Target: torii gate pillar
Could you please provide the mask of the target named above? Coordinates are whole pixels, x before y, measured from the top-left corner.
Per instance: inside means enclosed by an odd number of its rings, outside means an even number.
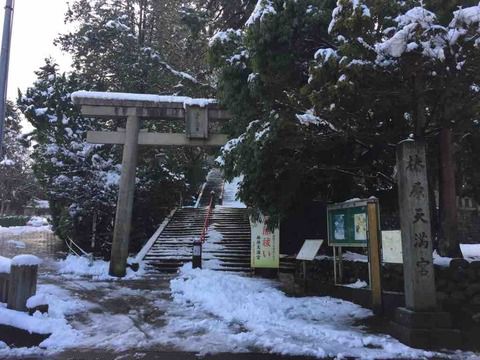
[[[87,142],[97,144],[119,144],[124,146],[123,151],[122,166],[113,237],[109,274],[118,277],[122,277],[126,275],[127,260],[129,252],[129,243],[135,187],[138,145],[163,146],[223,146],[229,138],[226,134],[209,134],[209,121],[221,121],[230,119],[230,114],[226,111],[219,108],[214,99],[195,99],[183,97],[131,94],[89,92],[80,91],[72,94],[74,104],[81,106],[81,111],[84,116],[112,119],[127,118],[125,131],[107,132],[87,132]],[[185,133],[156,133],[140,131],[140,123],[142,119],[161,120],[185,120]]]
[[[109,273],[111,276],[122,277],[126,275],[126,267],[129,250],[129,243],[135,188],[136,171],[138,147],[138,137],[140,125],[140,119],[134,115],[127,118],[126,128],[125,143],[123,149],[122,167],[117,204],[110,263]]]

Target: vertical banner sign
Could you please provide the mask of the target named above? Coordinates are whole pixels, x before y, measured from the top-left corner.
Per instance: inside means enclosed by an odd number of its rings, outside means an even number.
[[[427,175],[426,153],[425,144],[417,141],[407,140],[399,144],[397,150],[397,161],[399,196],[404,271],[405,293],[405,302],[408,309],[415,311],[427,311],[435,309],[436,305],[431,231],[430,208]]]
[[[251,231],[251,268],[279,268],[279,256],[280,234],[278,226],[274,231],[270,230],[267,225],[268,218],[261,216],[257,223],[250,217]]]

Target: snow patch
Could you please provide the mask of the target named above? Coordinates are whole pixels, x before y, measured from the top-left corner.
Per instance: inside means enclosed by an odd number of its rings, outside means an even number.
[[[348,284],[343,285],[343,286],[351,288],[359,289],[362,288],[366,288],[368,286],[367,282],[363,281],[359,279],[356,279],[358,280],[354,283]]]
[[[276,288],[276,283],[263,279],[243,277],[239,275],[191,268],[191,263],[181,268],[180,276],[170,282],[176,312],[180,313],[194,309],[195,316],[191,319],[177,319],[170,314],[171,318],[166,328],[168,333],[181,331],[185,334],[204,334],[205,339],[196,339],[191,336],[186,339],[171,339],[175,344],[192,351],[198,351],[202,354],[210,352],[230,351],[241,352],[253,349],[273,353],[322,357],[387,358],[416,358],[432,356],[433,353],[409,348],[387,335],[370,335],[354,323],[372,315],[371,311],[349,302],[329,297],[305,297],[301,298],[289,297]],[[201,314],[213,314],[215,321],[203,319]]]
[[[16,236],[23,235],[30,233],[46,232],[50,233],[52,232],[50,224],[46,226],[27,226],[5,227],[0,227],[0,234]]]
[[[66,258],[57,262],[58,268],[58,273],[71,278],[91,277],[95,280],[114,280],[119,278],[109,276],[109,262],[101,260],[92,260],[84,256],[68,255]],[[135,273],[131,268],[127,268],[127,275],[121,279],[134,279],[142,277],[145,273],[144,267],[143,263],[140,263],[140,269]]]
[[[18,255],[13,258],[11,264],[13,266],[37,266],[41,264],[42,260],[36,256],[27,254],[21,254],[23,255]]]
[[[438,254],[437,250],[434,250],[433,255],[433,259],[434,265],[437,265],[443,267],[449,267],[452,258],[448,257],[442,257],[442,256]]]
[[[80,331],[73,329],[67,321],[65,316],[89,309],[89,304],[73,297],[66,291],[54,285],[39,285],[38,294],[31,301],[31,305],[38,304],[39,301],[49,305],[49,310],[47,314],[41,314],[37,312],[30,317],[27,313],[11,310],[4,307],[0,307],[0,324],[13,326],[26,331],[41,334],[51,334],[51,336],[42,342],[39,348],[12,348],[0,346],[0,356],[9,355],[17,355],[21,356],[27,354],[41,354],[45,349],[52,350],[60,350],[66,347],[72,347],[79,344],[79,341],[82,337]]]
[[[36,294],[28,299],[26,303],[27,308],[32,309],[42,305],[48,305],[47,296],[44,294]]]
[[[28,226],[35,227],[41,227],[48,226],[49,224],[47,219],[43,217],[36,216],[32,216],[27,223]],[[48,201],[47,204],[48,206]]]
[[[159,95],[147,94],[124,93],[110,92],[94,92],[81,90],[71,94],[72,100],[77,101],[84,99],[112,100],[127,101],[138,101],[158,103],[170,103],[183,104],[184,106],[191,105],[203,106],[204,107],[210,104],[215,104],[218,102],[214,99],[196,99],[188,97],[180,96]]]
[[[17,248],[26,248],[26,244],[24,242],[15,240],[9,240],[8,239],[7,244],[10,244]]]
[[[33,202],[34,206],[38,209],[47,209],[49,208],[49,204],[48,200],[43,200],[35,199]],[[52,145],[54,144],[49,144]]]
[[[300,114],[296,114],[296,117],[299,122],[303,125],[307,125],[307,126],[312,124],[315,125],[319,125],[320,123],[320,118],[312,114],[307,112],[308,113]]]
[[[476,260],[480,260],[480,244],[460,244],[461,251],[465,259]]]
[[[243,180],[243,176],[237,176],[232,181],[224,183],[223,202],[222,206],[226,207],[237,208],[246,208],[247,206],[242,202],[238,198],[240,187]]]

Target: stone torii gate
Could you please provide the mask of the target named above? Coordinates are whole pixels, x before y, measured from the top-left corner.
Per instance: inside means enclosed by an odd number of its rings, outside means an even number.
[[[123,277],[126,273],[135,185],[138,145],[159,146],[211,146],[215,147],[222,146],[227,142],[228,138],[226,134],[214,133],[215,129],[220,128],[221,123],[230,119],[229,113],[219,107],[215,99],[196,99],[185,97],[113,93],[78,91],[72,94],[74,104],[80,106],[82,116],[110,119],[126,119],[126,128],[111,132],[100,132],[92,131],[87,133],[87,142],[95,144],[116,144],[123,145],[123,155],[114,230],[109,273],[113,276]],[[142,119],[157,120],[185,121],[185,133],[168,133],[148,132],[140,130]]]

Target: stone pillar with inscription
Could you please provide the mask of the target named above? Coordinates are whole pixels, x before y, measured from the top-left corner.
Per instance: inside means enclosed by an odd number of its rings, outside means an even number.
[[[398,186],[402,237],[402,246],[404,257],[405,297],[405,304],[408,309],[415,311],[430,311],[436,309],[436,297],[433,262],[429,199],[425,151],[425,146],[420,143],[406,140],[399,145],[397,156]]]
[[[435,276],[433,264],[431,226],[425,143],[411,140],[405,140],[398,145],[397,153],[398,186],[402,242],[405,298],[405,307],[396,309],[392,329],[394,333],[402,342],[415,347],[456,347],[461,344],[460,331],[451,329],[451,320],[449,314],[438,310],[436,300]]]

